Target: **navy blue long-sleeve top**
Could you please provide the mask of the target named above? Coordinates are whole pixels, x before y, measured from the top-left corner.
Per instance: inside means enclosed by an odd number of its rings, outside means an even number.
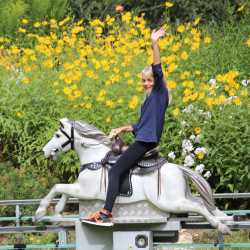
[[[154,81],[154,86],[151,93],[145,100],[141,107],[141,114],[139,119],[136,124],[132,125],[133,129],[133,133],[136,141],[150,142],[154,142],[158,143],[160,140],[164,126],[165,112],[167,108],[169,100],[168,91],[164,79],[161,64],[156,64],[152,66]]]

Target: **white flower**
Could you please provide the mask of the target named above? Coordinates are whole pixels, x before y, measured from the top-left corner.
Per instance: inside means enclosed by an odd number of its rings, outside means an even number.
[[[168,155],[168,157],[174,160],[176,157],[175,153],[174,152],[170,152]]]
[[[192,155],[187,155],[184,160],[184,166],[189,167],[193,166],[194,164],[195,163],[193,158]]]
[[[188,124],[187,123],[186,121],[181,121],[181,126],[184,127]]]
[[[190,140],[194,141],[196,137],[193,133],[189,138]]]
[[[211,172],[209,171],[207,171],[204,175],[205,178],[209,178],[211,176]]]
[[[194,152],[196,155],[200,153],[204,154],[208,153],[207,152],[206,148],[202,147],[197,147],[199,148],[196,148]]]
[[[182,110],[182,112],[187,113],[191,113],[193,110],[193,105],[191,104],[189,105],[185,108]]]
[[[204,114],[206,118],[210,119],[211,117],[211,112],[207,111],[209,112],[205,112],[202,114]]]
[[[247,85],[248,87],[249,81],[249,80],[242,80],[241,84],[246,87]]]
[[[210,79],[209,82],[212,86],[216,85],[216,79]]]
[[[182,142],[182,147],[183,151],[187,152],[191,152],[193,150],[193,146],[190,140],[186,139],[185,138]]]
[[[196,166],[195,171],[199,173],[200,174],[202,174],[203,170],[204,172],[205,165],[204,164],[200,164]]]
[[[202,134],[200,134],[196,136],[194,142],[196,143],[200,143],[200,140],[202,136],[200,135]]]

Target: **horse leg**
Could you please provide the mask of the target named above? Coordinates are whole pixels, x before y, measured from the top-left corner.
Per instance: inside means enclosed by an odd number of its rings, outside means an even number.
[[[67,201],[69,197],[68,195],[64,194],[63,193],[60,199],[56,205],[55,208],[55,215],[56,217],[60,217],[62,216],[62,212],[63,212]]]
[[[81,191],[80,185],[77,183],[73,183],[75,184],[55,184],[48,194],[41,200],[40,205],[37,210],[35,214],[35,220],[40,220],[46,213],[50,203],[54,197],[55,198],[57,194],[63,194],[65,195],[64,199],[68,196],[78,197],[80,198],[82,192]],[[64,201],[63,199],[61,205],[63,205],[63,201]]]
[[[172,213],[178,211],[178,213],[194,212],[199,214],[205,217],[205,218],[213,227],[218,229],[218,230],[224,234],[230,234],[231,231],[230,230],[227,225],[224,224],[213,215],[213,214],[209,212],[207,208],[199,202],[186,199],[182,199],[177,202],[170,202],[171,204],[171,209],[170,209],[169,205],[164,209],[167,211],[171,210]]]

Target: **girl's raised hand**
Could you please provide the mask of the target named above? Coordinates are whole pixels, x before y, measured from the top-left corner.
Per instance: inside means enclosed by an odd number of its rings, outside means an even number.
[[[151,39],[153,43],[157,42],[159,38],[164,36],[165,35],[165,31],[164,27],[161,27],[161,28],[157,30],[153,30],[151,34]]]

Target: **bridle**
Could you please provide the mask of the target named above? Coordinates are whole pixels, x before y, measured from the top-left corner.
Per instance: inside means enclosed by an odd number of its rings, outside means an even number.
[[[60,127],[60,131],[69,139],[61,145],[61,148],[63,148],[67,146],[69,143],[70,145],[72,150],[74,150],[74,127],[72,124],[71,129],[71,134],[70,136],[64,131],[62,127]]]

